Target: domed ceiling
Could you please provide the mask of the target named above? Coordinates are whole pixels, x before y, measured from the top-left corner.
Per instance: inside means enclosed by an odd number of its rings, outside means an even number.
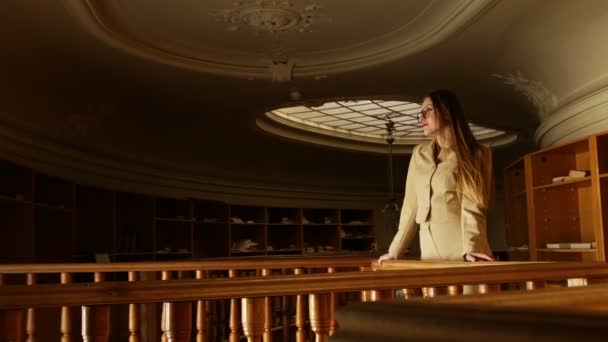
[[[135,181],[169,189],[199,189],[210,192],[240,186],[253,192],[274,189],[332,192],[349,199],[355,194],[380,194],[386,190],[386,156],[379,142],[353,152],[352,141],[341,139],[330,141],[302,136],[303,143],[294,140],[294,134],[281,137],[276,122],[258,126],[273,110],[292,107],[319,107],[328,102],[371,100],[418,102],[425,93],[436,88],[453,89],[461,99],[473,125],[498,131],[518,139],[495,150],[496,170],[537,144],[545,146],[608,126],[605,108],[608,100],[608,50],[603,42],[608,30],[608,2],[601,0],[442,0],[312,1],[136,0],[74,0],[40,1],[5,0],[0,3],[0,16],[3,21],[0,106],[0,150],[2,158],[14,160],[51,173],[64,174],[90,182],[122,187]],[[402,148],[395,167],[400,170],[407,168],[407,147]],[[412,123],[412,137],[420,133]]]

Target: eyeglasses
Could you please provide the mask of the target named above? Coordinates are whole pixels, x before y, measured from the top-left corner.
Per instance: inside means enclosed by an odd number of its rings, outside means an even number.
[[[427,120],[430,115],[430,113],[434,111],[434,108],[432,107],[428,107],[425,109],[421,110],[420,114],[419,112],[418,115],[418,119],[420,123],[423,119],[426,120]]]

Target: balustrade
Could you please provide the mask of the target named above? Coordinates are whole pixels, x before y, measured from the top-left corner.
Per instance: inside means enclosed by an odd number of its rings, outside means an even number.
[[[156,339],[142,339],[144,322],[157,319],[162,332],[158,338],[168,342],[190,341],[194,336],[197,342],[225,339],[237,341],[244,337],[251,341],[279,339],[303,342],[311,338],[318,342],[327,341],[333,335],[340,339],[344,322],[334,316],[335,310],[359,292],[358,301],[438,305],[482,305],[536,308],[574,308],[581,312],[603,312],[608,306],[608,276],[608,267],[602,263],[541,263],[533,262],[511,263],[435,263],[408,261],[390,261],[380,265],[372,263],[372,258],[290,258],[197,262],[67,265],[0,265],[0,313],[3,339],[9,341],[36,341],[40,325],[49,323],[38,321],[37,309],[51,307],[61,308],[57,331],[61,341],[117,341],[120,335],[130,342],[151,341]],[[116,326],[111,318],[122,303],[128,306],[128,320]],[[60,274],[59,284],[36,281],[44,273]],[[141,308],[159,304],[159,310],[142,312]],[[72,313],[74,307],[81,307],[80,321]],[[465,295],[467,286],[473,288],[478,295]],[[160,281],[147,276],[151,271],[160,274]],[[84,280],[83,274],[93,275],[93,282]],[[18,275],[25,275],[23,284],[18,281]],[[74,330],[80,326],[80,337]]]

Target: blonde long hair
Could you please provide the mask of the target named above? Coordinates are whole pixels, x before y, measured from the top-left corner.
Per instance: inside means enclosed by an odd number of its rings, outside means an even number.
[[[448,90],[437,90],[429,93],[425,98],[431,99],[439,125],[440,136],[450,136],[453,140],[452,149],[455,153],[458,161],[457,170],[457,189],[460,193],[469,197],[481,208],[487,208],[491,205],[493,195],[492,184],[492,166],[491,157],[484,153],[489,153],[489,149],[484,149],[476,140],[470,129],[458,97],[452,92]]]

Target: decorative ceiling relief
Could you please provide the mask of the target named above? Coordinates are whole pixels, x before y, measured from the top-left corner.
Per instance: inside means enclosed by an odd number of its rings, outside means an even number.
[[[548,116],[557,106],[557,97],[542,84],[541,82],[528,79],[522,75],[521,71],[518,71],[514,74],[507,74],[503,75],[499,74],[492,74],[492,76],[502,80],[505,84],[510,85],[518,92],[526,96],[536,109],[541,118]]]
[[[226,23],[226,31],[252,31],[256,34],[271,34],[289,32],[313,32],[312,28],[315,23],[320,21],[331,22],[331,18],[322,12],[322,6],[317,2],[313,3],[297,4],[290,1],[253,0],[251,1],[237,1],[232,4],[232,8],[209,13],[209,15],[217,20]]]
[[[387,0],[365,1],[341,0],[324,1],[316,0],[245,0],[230,2],[223,0],[181,0],[168,6],[165,0],[107,0],[103,1],[81,0],[63,0],[86,29],[109,45],[128,53],[157,62],[199,71],[242,78],[281,81],[299,78],[314,78],[320,75],[330,75],[384,64],[420,52],[446,40],[455,33],[474,22],[489,8],[502,0]]]

